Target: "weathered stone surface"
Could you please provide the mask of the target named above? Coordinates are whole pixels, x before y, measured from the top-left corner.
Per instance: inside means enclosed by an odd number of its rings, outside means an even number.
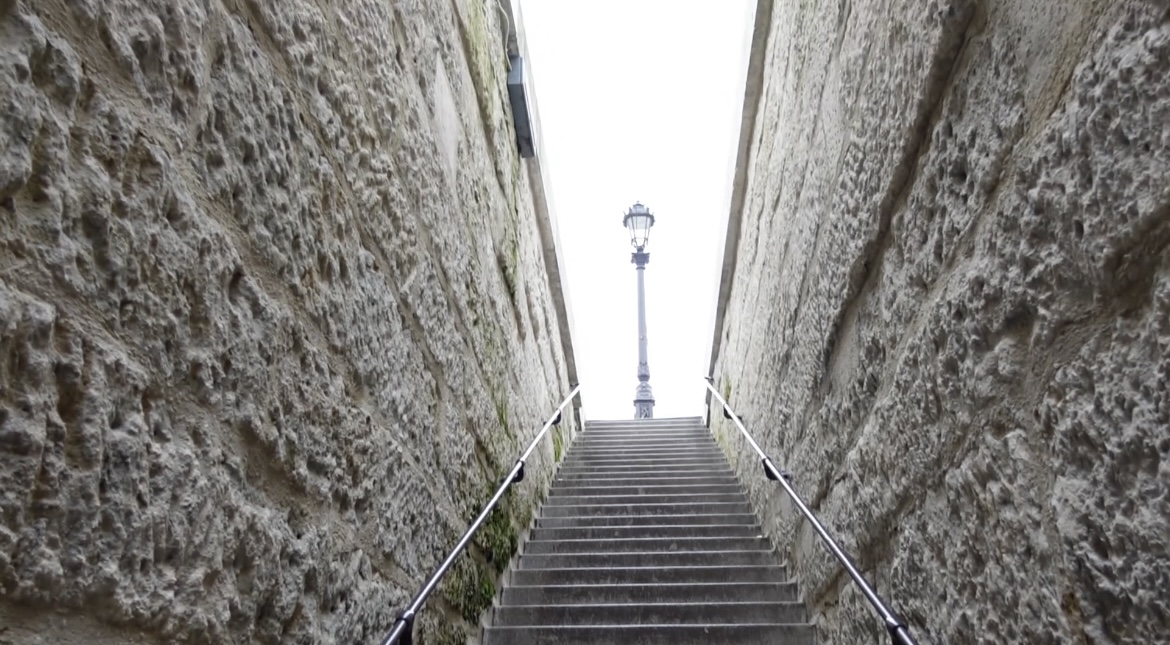
[[[885,0],[861,2],[773,3],[759,115],[751,135],[737,255],[713,375],[777,463],[793,472],[793,482],[925,643],[1162,643],[1170,627],[1170,408],[1170,20],[1164,2],[1018,2],[951,0],[919,3]],[[714,415],[717,430],[790,558],[827,643],[881,642],[881,623],[761,469],[731,425]]]
[[[570,387],[528,177],[517,155],[506,98],[505,19],[494,2],[110,0],[0,1],[0,642],[354,643],[375,641],[444,554],[522,446]],[[433,642],[463,640],[461,612],[475,619],[496,571],[549,479],[554,443],[546,440],[529,465],[527,481],[424,615]]]

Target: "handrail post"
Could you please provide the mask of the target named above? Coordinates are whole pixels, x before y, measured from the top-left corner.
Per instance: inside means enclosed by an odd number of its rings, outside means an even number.
[[[826,547],[839,562],[883,621],[894,645],[917,645],[904,622],[894,614],[856,567],[790,484],[788,474],[778,469],[760,447],[744,426],[741,419],[713,386],[713,377],[707,376],[704,382],[710,394],[722,405],[725,417],[732,421],[762,461],[767,479],[778,482],[797,508],[818,534]]]
[[[381,645],[413,645],[413,622],[428,598],[448,571],[470,542],[477,530],[481,527],[512,484],[523,480],[525,463],[548,430],[561,419],[561,413],[565,406],[575,398],[581,387],[577,384],[549,418],[518,459],[487,504],[462,536],[445,560],[420,589],[409,606],[400,614],[388,635],[381,641]]]

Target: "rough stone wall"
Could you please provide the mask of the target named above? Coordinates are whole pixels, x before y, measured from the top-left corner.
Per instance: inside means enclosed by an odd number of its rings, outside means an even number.
[[[499,478],[570,386],[527,173],[517,154],[505,87],[507,18],[495,0],[418,1],[360,0],[0,0],[0,643],[375,643],[459,535]],[[424,642],[462,642],[492,594],[492,583],[548,481],[555,450],[572,436],[569,424],[538,450],[526,479],[423,613]]]
[[[924,643],[1165,643],[1170,631],[1170,306],[1170,7],[1164,1],[825,0],[760,4],[767,42],[758,42],[760,104],[747,126],[734,261],[712,374],[769,452]],[[879,620],[750,455],[732,426],[714,413],[713,425],[791,560],[826,644],[886,642]]]

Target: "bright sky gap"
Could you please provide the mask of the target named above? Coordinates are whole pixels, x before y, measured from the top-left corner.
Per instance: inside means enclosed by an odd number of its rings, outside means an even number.
[[[656,400],[655,417],[691,416],[703,413],[703,377],[708,370],[721,259],[742,105],[754,1],[624,0],[572,3],[557,0],[520,1],[541,121],[545,158],[542,165],[551,182],[575,326],[574,347],[587,418],[632,418],[637,377],[636,281],[628,234],[622,226],[622,215],[637,200],[648,206],[657,218],[646,250],[651,254],[646,276],[650,380]]]

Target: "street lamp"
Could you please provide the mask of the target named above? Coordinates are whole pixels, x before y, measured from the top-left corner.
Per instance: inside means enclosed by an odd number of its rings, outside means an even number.
[[[635,251],[632,255],[632,261],[637,267],[639,358],[637,373],[639,382],[634,401],[636,419],[653,419],[654,400],[649,380],[649,374],[647,354],[647,338],[645,308],[644,270],[650,256],[644,250],[647,243],[650,229],[654,225],[655,218],[645,206],[636,202],[624,216],[623,223],[629,232]]]

